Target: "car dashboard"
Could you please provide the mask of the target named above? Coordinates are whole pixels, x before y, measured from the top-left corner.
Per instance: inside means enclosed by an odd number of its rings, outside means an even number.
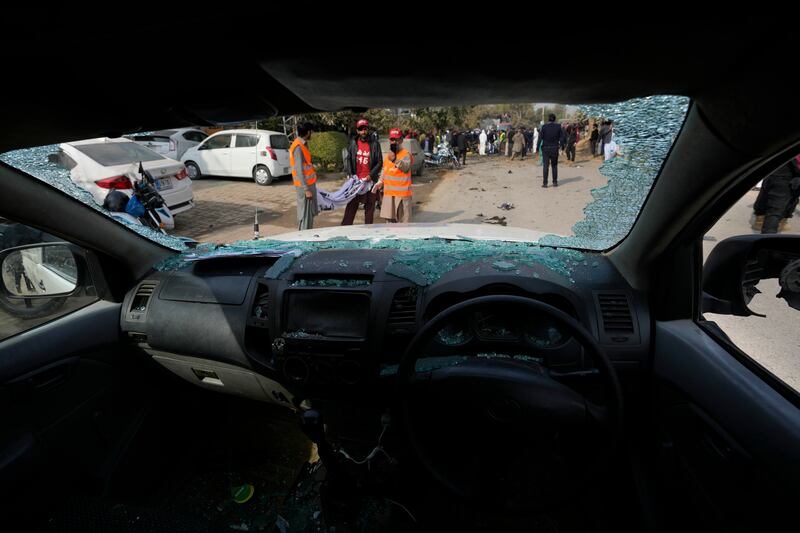
[[[164,367],[188,381],[205,388],[290,406],[305,398],[361,397],[370,394],[385,394],[408,344],[423,324],[452,305],[479,296],[509,294],[536,299],[563,311],[583,325],[605,350],[622,380],[635,380],[648,365],[649,319],[645,295],[632,289],[603,254],[586,254],[583,261],[572,261],[569,276],[540,264],[527,264],[511,270],[496,262],[467,261],[443,273],[433,283],[420,283],[389,268],[398,252],[391,249],[323,249],[304,254],[275,276],[277,258],[253,256],[209,258],[173,270],[153,270],[125,296],[120,326],[129,339]],[[458,317],[437,333],[425,356],[434,362],[464,356],[527,357],[554,371],[572,372],[593,368],[594,363],[586,358],[583,347],[546,316],[525,315],[493,309]]]

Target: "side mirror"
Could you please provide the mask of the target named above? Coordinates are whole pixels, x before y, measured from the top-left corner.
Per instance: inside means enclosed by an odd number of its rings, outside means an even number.
[[[756,286],[761,279],[778,278],[781,290],[776,296],[784,298],[792,308],[800,310],[800,236],[792,235],[760,235],[756,234],[732,237],[719,242],[707,258],[703,271],[703,289],[702,312],[743,316],[759,315],[747,307],[754,295],[760,292]]]
[[[79,277],[78,262],[70,247],[62,243],[43,243],[4,250],[0,253],[0,290],[6,297],[31,299],[70,295],[77,289]]]

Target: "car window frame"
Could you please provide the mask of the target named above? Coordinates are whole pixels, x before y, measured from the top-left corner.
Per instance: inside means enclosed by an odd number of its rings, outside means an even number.
[[[702,241],[705,236],[752,187],[772,173],[793,154],[800,153],[800,142],[775,154],[760,166],[749,170],[732,186],[722,195],[716,198],[702,209],[696,218],[684,227],[684,235],[691,236],[695,252],[692,255],[693,289],[691,320],[736,360],[796,407],[800,408],[800,393],[736,345],[716,322],[706,319],[703,315],[702,303],[703,297],[702,281],[705,262],[702,250]]]
[[[182,139],[190,142],[194,142],[201,143],[210,137],[202,132],[196,131],[187,131],[181,134]],[[194,138],[187,137],[188,134],[194,137]]]
[[[236,133],[234,141],[232,148],[254,148],[258,146],[261,140],[261,136],[257,134],[243,133]],[[254,144],[249,144],[246,146],[238,146],[239,137],[248,139],[250,143],[251,143],[255,140]]]
[[[222,134],[211,136],[204,141],[201,146],[198,146],[198,149],[208,150],[210,151],[224,149],[230,149],[234,135],[229,133],[227,134]],[[228,137],[229,139],[228,146],[212,147],[210,146],[211,142],[215,140],[224,137]],[[206,146],[206,149],[201,147]]]

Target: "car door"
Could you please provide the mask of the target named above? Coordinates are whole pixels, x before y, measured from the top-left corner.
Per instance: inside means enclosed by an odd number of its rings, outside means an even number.
[[[248,177],[252,175],[252,172],[257,163],[257,147],[260,135],[254,134],[236,133],[231,152],[231,176]]]
[[[800,396],[772,372],[743,352],[708,314],[708,302],[702,308],[701,286],[703,261],[702,242],[699,238],[672,249],[662,262],[658,276],[663,284],[652,297],[656,303],[654,328],[653,401],[654,412],[650,456],[657,487],[654,495],[658,501],[665,530],[687,524],[694,524],[693,529],[713,531],[774,531],[793,518],[793,506],[799,494],[797,483],[800,473]],[[789,328],[771,339],[797,354],[798,337],[796,328]],[[800,319],[800,312],[774,300],[774,291],[769,298],[771,310],[781,308]],[[693,294],[684,306],[674,306],[677,294]],[[723,312],[717,300],[713,312]],[[744,240],[759,239],[756,234]],[[740,272],[753,272],[741,266]],[[768,327],[767,321],[755,327]]]
[[[120,303],[114,301],[103,273],[108,269],[105,260],[93,252],[8,218],[0,218],[0,352],[0,483],[0,508],[4,517],[27,506],[25,495],[45,485],[55,494],[67,490],[70,485],[84,487],[93,493],[102,494],[129,435],[146,408],[141,386],[145,381],[129,363],[133,361],[129,348],[119,338]],[[139,383],[132,388],[140,390],[131,396],[131,377]]]
[[[204,173],[219,176],[228,176],[232,175],[230,171],[232,134],[218,134],[209,138],[198,148],[197,152],[204,168],[202,169]]]

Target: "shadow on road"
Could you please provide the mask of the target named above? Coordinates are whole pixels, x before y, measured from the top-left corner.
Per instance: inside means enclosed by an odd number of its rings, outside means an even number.
[[[574,182],[582,181],[585,178],[582,176],[573,176],[575,177],[563,178],[558,181],[559,187]]]

